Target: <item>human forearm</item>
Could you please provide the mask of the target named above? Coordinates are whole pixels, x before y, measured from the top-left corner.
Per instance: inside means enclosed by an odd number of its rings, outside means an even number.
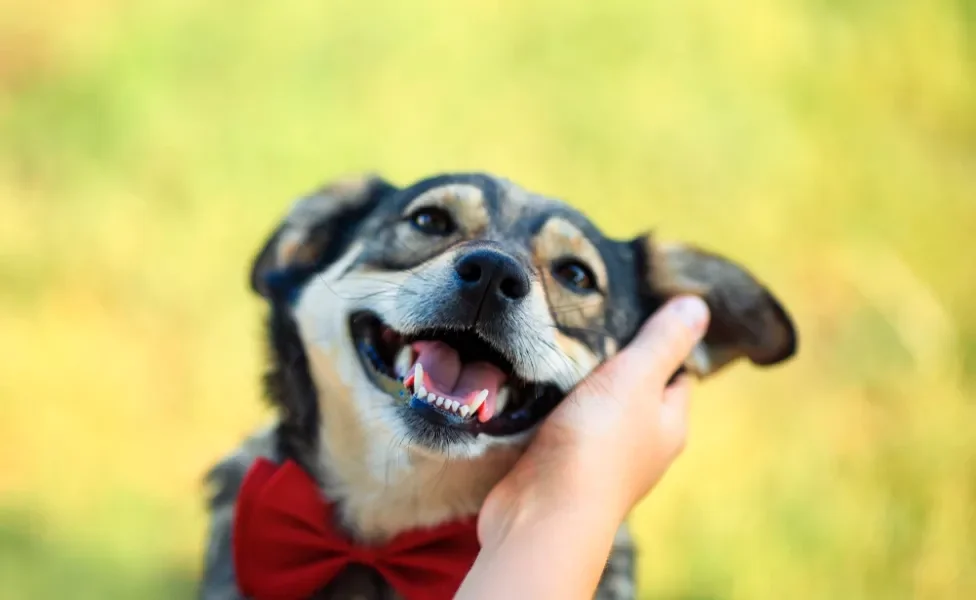
[[[520,506],[502,532],[485,545],[456,597],[460,599],[537,597],[542,598],[592,598],[613,543],[614,535],[622,519],[617,510],[608,510],[606,506],[590,506],[582,502],[554,507],[538,505]]]

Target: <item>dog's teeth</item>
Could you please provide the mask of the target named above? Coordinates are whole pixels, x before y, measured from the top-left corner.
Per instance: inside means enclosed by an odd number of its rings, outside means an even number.
[[[440,397],[436,397],[436,402],[435,400],[436,406],[441,407],[444,405],[444,398]]]
[[[413,349],[408,345],[406,345],[401,348],[396,357],[394,365],[395,373],[398,377],[403,378],[409,375],[410,369],[413,363]]]
[[[461,405],[459,409],[460,415],[463,417],[467,417],[468,415],[471,411],[468,405]]]
[[[415,394],[420,395],[420,391],[424,389],[423,384],[423,376],[424,374],[422,365],[418,361],[414,368],[414,388]],[[423,393],[426,394],[426,391]]]
[[[485,401],[489,393],[487,389],[483,389],[482,391],[477,394],[473,401],[470,405],[470,410],[472,414],[478,411],[478,410]]]
[[[506,386],[500,389],[496,397],[495,404],[495,415],[500,414],[504,409],[506,405],[509,398],[510,393],[510,389]]]
[[[420,386],[418,390],[416,392],[416,396],[422,399],[426,399],[428,394],[427,390],[422,386]]]
[[[457,413],[460,407],[460,402],[456,401],[453,401],[452,404],[451,410]]]

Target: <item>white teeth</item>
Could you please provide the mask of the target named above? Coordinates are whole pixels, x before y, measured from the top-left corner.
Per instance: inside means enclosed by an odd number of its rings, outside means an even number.
[[[451,408],[452,412],[458,412],[460,405],[461,404],[457,401],[452,401]]]
[[[466,405],[461,405],[459,411],[461,416],[463,417],[467,417],[470,412],[470,408]]]
[[[427,390],[421,385],[417,391],[416,392],[416,396],[417,396],[422,399],[426,399],[428,394]]]
[[[439,397],[437,398],[436,399],[436,404],[438,407],[442,407],[444,404],[444,398]]]
[[[496,398],[495,405],[495,414],[500,414],[504,409],[507,402],[509,398],[510,393],[510,389],[506,386],[500,389]]]
[[[470,406],[470,413],[476,413],[486,399],[489,391],[485,389],[479,392]]]
[[[394,370],[397,377],[404,378],[409,375],[410,368],[413,363],[413,350],[409,345],[405,345],[399,351],[395,359],[394,366]]]
[[[416,395],[420,395],[420,391],[425,388],[423,388],[423,368],[421,364],[417,362],[414,368],[414,390]],[[426,395],[426,389],[423,394]]]

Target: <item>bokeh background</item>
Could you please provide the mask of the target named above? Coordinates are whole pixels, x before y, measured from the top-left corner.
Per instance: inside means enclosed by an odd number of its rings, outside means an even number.
[[[642,547],[640,582],[643,598],[689,599],[976,599],[976,67],[976,4],[972,0],[524,1],[237,2],[74,0],[52,3],[0,0],[0,596],[7,598],[192,598],[205,528],[201,476],[208,465],[268,417],[257,386],[263,363],[260,304],[245,288],[248,261],[293,198],[332,177],[373,169],[401,184],[445,169],[488,169],[578,205],[612,235],[629,236],[652,227],[663,238],[691,240],[741,260],[768,282],[793,312],[801,332],[801,351],[794,363],[766,372],[740,365],[698,390],[689,450],[634,518]]]

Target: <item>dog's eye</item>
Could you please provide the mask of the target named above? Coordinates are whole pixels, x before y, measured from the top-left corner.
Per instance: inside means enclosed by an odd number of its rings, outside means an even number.
[[[573,259],[564,259],[566,260],[557,261],[552,268],[552,272],[556,279],[574,291],[585,292],[596,290],[596,282],[595,277],[589,267],[577,260]]]
[[[455,226],[451,217],[445,210],[434,207],[427,207],[418,210],[410,215],[409,219],[413,226],[424,233],[434,235],[446,235],[454,231]]]

